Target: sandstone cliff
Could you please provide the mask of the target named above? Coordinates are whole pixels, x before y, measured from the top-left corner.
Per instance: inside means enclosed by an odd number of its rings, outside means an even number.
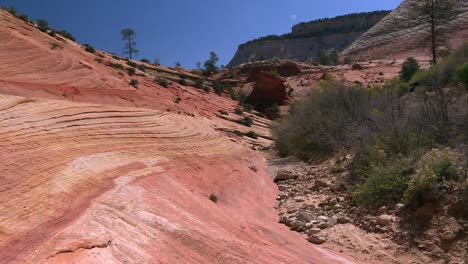
[[[235,66],[253,60],[270,60],[275,58],[284,59],[292,59],[302,61],[315,58],[319,51],[324,51],[333,49],[340,51],[342,50],[379,21],[389,13],[386,11],[376,11],[376,12],[352,14],[328,19],[323,19],[295,25],[292,29],[292,32],[280,36],[272,35],[256,39],[240,45],[235,55],[228,66]]]
[[[405,59],[410,56],[414,56],[422,58],[428,58],[430,54],[426,40],[428,33],[427,26],[412,18],[410,6],[418,0],[405,0],[401,5],[367,32],[360,37],[351,45],[342,52],[343,56],[351,57],[358,60],[377,59]],[[457,18],[453,20],[451,24],[447,26],[445,30],[448,31],[446,42],[444,48],[452,49],[460,45],[463,40],[468,38],[468,1],[464,0],[454,0],[456,7]]]

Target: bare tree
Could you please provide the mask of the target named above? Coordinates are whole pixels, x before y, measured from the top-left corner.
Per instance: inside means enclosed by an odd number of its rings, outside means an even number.
[[[130,28],[126,28],[121,31],[121,35],[123,40],[126,41],[124,48],[124,54],[128,54],[130,59],[132,59],[132,55],[135,54],[137,54],[139,51],[134,47],[136,46],[136,42],[134,41],[135,35],[135,34],[134,30]]]
[[[417,19],[419,19],[428,25],[429,33],[430,31],[432,60],[433,64],[437,64],[437,47],[440,42],[443,38],[444,33],[442,30],[443,26],[448,24],[452,20],[454,19],[456,15],[454,11],[455,3],[454,5],[453,0],[419,0],[411,6],[411,9]]]

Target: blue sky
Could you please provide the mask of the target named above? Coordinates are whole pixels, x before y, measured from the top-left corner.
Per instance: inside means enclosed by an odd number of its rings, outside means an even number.
[[[198,60],[202,62],[208,58],[210,51],[215,51],[220,59],[220,64],[227,64],[234,54],[238,45],[252,39],[271,34],[281,34],[289,32],[294,24],[321,18],[356,12],[395,9],[402,0],[387,0],[383,1],[371,0],[238,0],[234,1],[218,0],[63,0],[0,0],[0,5],[12,5],[20,12],[34,19],[43,18],[49,21],[49,25],[56,29],[64,29],[72,33],[80,43],[89,43],[99,49],[122,55],[123,42],[120,38],[120,30],[129,27],[135,29],[137,46],[141,53],[136,58],[147,58],[151,60],[156,57],[160,58],[162,64],[172,66],[179,60],[185,68],[193,68]]]

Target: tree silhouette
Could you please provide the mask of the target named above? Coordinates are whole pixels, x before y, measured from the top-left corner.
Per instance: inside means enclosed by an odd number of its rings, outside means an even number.
[[[414,14],[416,18],[428,25],[428,29],[430,33],[431,45],[432,60],[433,64],[437,64],[437,47],[443,39],[444,32],[443,31],[443,26],[448,24],[451,20],[455,18],[454,8],[455,6],[452,0],[419,0],[418,3],[412,4],[411,9]]]
[[[121,30],[121,35],[123,40],[126,42],[124,48],[124,54],[128,54],[130,59],[132,59],[132,55],[135,54],[137,54],[139,51],[135,48],[136,44],[135,40],[134,42],[135,34],[134,30],[130,28],[126,28],[126,29]]]

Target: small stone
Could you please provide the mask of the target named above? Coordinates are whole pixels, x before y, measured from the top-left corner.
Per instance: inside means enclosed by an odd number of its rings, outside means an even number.
[[[378,214],[383,215],[381,214],[386,214],[388,210],[387,207],[384,206],[378,209]]]
[[[316,188],[323,188],[328,187],[328,183],[320,179],[316,179],[314,183]]]
[[[291,223],[291,229],[296,230],[297,230],[301,229],[304,225],[304,223],[300,221],[295,221]]]
[[[337,218],[337,223],[340,224],[344,224],[349,223],[349,219],[345,218],[347,217],[341,216]]]
[[[308,232],[309,235],[312,235],[320,233],[322,230],[319,228],[311,228]]]
[[[377,219],[377,224],[379,224],[381,226],[385,226],[389,224],[392,220],[392,217],[389,215],[380,215]]]
[[[338,204],[334,205],[334,207],[335,210],[343,209],[345,207],[341,206],[343,205]]]
[[[313,220],[314,216],[312,213],[306,212],[302,212],[296,217],[300,220],[306,223],[311,222]]]
[[[305,198],[303,197],[298,197],[294,198],[295,201],[296,202],[300,203],[305,201]]]
[[[283,191],[287,190],[287,187],[283,185],[278,185],[278,189],[281,191]]]
[[[337,199],[335,198],[333,198],[329,200],[328,203],[329,205],[333,206],[337,204]]]
[[[317,228],[324,229],[328,228],[329,226],[329,224],[325,222],[323,222],[319,224],[318,223]]]
[[[322,236],[316,234],[314,235],[309,236],[308,241],[314,244],[324,244],[322,243],[326,242],[325,238]]]
[[[395,205],[395,213],[398,214],[403,210],[405,206],[403,205],[405,204],[399,204]]]
[[[328,222],[328,217],[324,216],[319,216],[318,219],[319,221],[324,222]]]
[[[278,170],[275,180],[275,182],[283,181],[291,179],[297,178],[297,174],[296,176],[293,172],[286,170],[280,170],[279,172]]]

